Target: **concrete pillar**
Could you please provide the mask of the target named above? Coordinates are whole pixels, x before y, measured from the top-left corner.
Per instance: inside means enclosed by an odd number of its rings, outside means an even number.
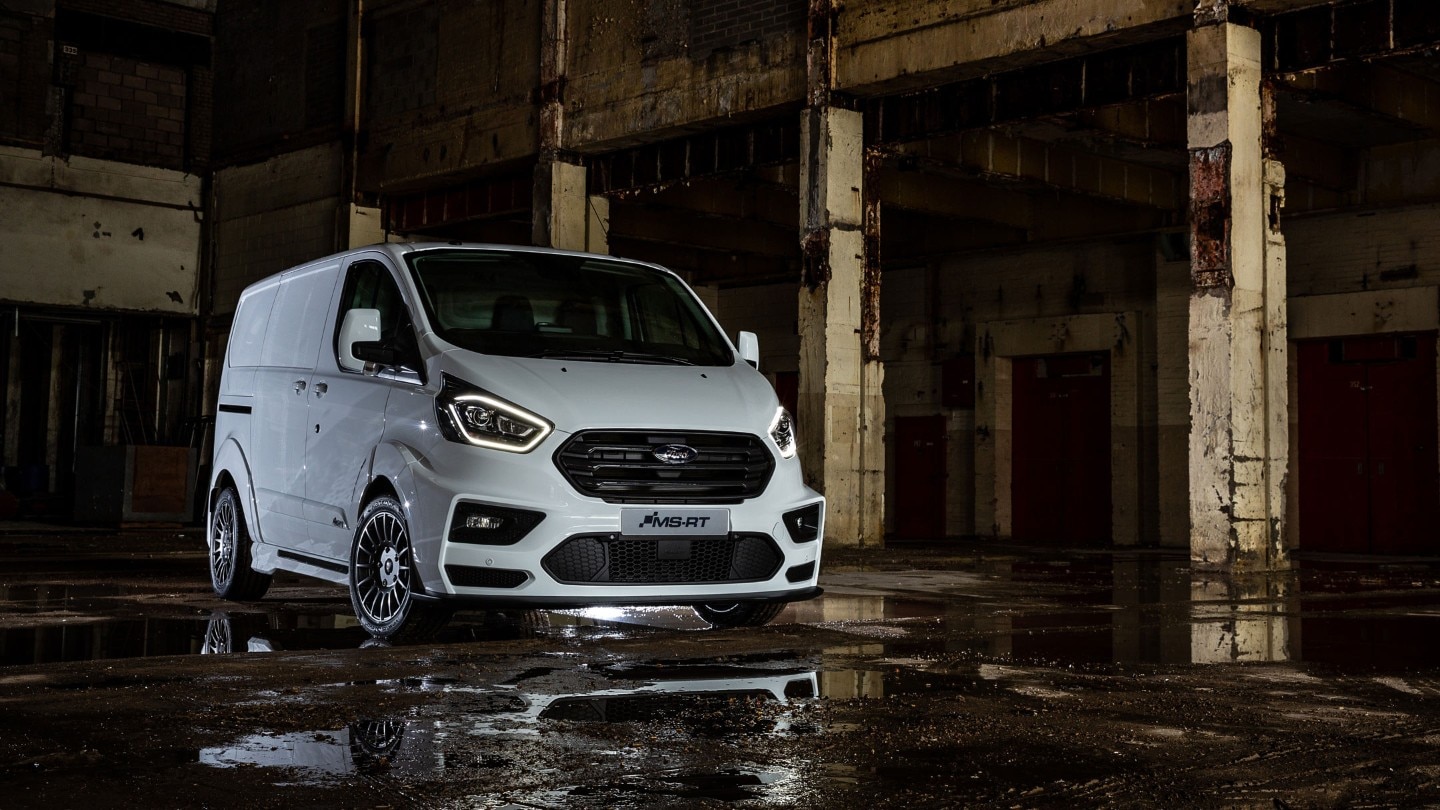
[[[532,209],[532,243],[538,246],[601,253],[608,252],[609,205],[604,198],[587,196],[587,173],[585,167],[565,152],[564,92],[568,59],[568,0],[545,0],[542,5],[538,147],[540,157],[535,168]]]
[[[1191,555],[1197,564],[1230,569],[1263,569],[1283,566],[1284,475],[1288,464],[1285,257],[1278,212],[1283,199],[1283,169],[1264,155],[1265,138],[1274,114],[1262,89],[1260,32],[1197,12],[1197,26],[1189,34],[1188,138],[1190,150],[1191,285],[1189,307],[1189,506]]]
[[[876,352],[868,351],[862,334],[878,334],[878,266],[867,273],[862,192],[865,170],[862,114],[822,105],[802,113],[801,207],[803,276],[799,297],[800,372],[797,422],[802,461],[810,484],[828,497],[825,543],[846,546],[883,544],[884,430],[883,369]]]
[[[589,218],[586,191],[586,171],[584,166],[555,159],[542,158],[536,168],[532,213],[532,238],[535,245],[570,250],[584,250],[587,244],[586,235]]]

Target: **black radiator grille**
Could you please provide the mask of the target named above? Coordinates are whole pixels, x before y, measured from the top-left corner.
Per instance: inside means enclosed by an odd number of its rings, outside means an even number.
[[[770,536],[763,534],[733,533],[726,537],[685,537],[639,538],[608,535],[582,535],[566,539],[543,559],[543,567],[556,581],[573,584],[655,584],[765,581],[773,576],[784,559]],[[660,553],[661,543],[665,544],[665,555]]]
[[[761,438],[748,434],[707,432],[670,432],[635,430],[594,430],[577,433],[556,453],[555,462],[567,479],[581,492],[615,503],[733,503],[762,494],[774,469],[774,459]],[[682,445],[695,451],[694,458],[685,463],[668,464],[658,459],[653,451],[667,445]]]

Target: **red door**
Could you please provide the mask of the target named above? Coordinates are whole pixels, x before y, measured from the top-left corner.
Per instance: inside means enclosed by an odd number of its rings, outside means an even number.
[[[1018,540],[1058,541],[1103,545],[1111,540],[1111,431],[1109,358],[1107,352],[1022,358],[1013,361],[1012,477],[1013,537]]]
[[[1440,548],[1440,464],[1437,460],[1436,346],[1434,333],[1299,342],[1300,448],[1300,545],[1308,550],[1390,554],[1432,552]]]
[[[946,454],[945,417],[939,415],[922,417],[899,417],[894,420],[894,439],[896,472],[895,513],[895,535],[901,538],[937,538],[945,536]]]

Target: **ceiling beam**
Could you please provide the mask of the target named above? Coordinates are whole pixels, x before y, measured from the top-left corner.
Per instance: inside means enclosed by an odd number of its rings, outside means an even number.
[[[1182,96],[1186,90],[1186,49],[1184,37],[1174,37],[1138,45],[1107,50],[1050,62],[1041,65],[943,85],[919,91],[878,97],[865,101],[867,143],[897,144],[1021,121],[1161,97]]]
[[[1187,190],[1181,177],[1173,172],[994,131],[965,132],[959,136],[897,147],[902,154],[916,154],[960,167],[984,178],[1027,182],[1066,192],[1166,210],[1179,210],[1184,204]]]
[[[726,252],[780,256],[799,255],[799,235],[796,227],[784,227],[754,219],[744,220],[713,216],[704,216],[678,208],[617,202],[610,206],[610,239],[625,238],[631,240]]]
[[[1440,84],[1419,75],[1376,64],[1360,69],[1332,69],[1293,74],[1281,78],[1282,84],[1291,91],[1313,101],[1335,101],[1418,130],[1440,134]]]
[[[1305,180],[1322,188],[1338,192],[1350,192],[1355,190],[1359,181],[1359,156],[1355,151],[1319,141],[1287,133],[1280,137],[1281,147],[1277,156],[1283,164],[1288,178]]]
[[[1421,53],[1440,47],[1440,4],[1432,0],[1348,0],[1272,16],[1264,22],[1266,69],[1283,73],[1307,71],[1348,60],[1369,60],[1377,57]]]

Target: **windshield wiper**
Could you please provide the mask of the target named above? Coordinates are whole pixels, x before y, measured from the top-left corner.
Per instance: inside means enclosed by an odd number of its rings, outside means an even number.
[[[623,363],[648,364],[664,364],[692,366],[696,364],[686,359],[672,356],[632,352],[621,350],[546,350],[531,356],[548,359],[566,359]]]

